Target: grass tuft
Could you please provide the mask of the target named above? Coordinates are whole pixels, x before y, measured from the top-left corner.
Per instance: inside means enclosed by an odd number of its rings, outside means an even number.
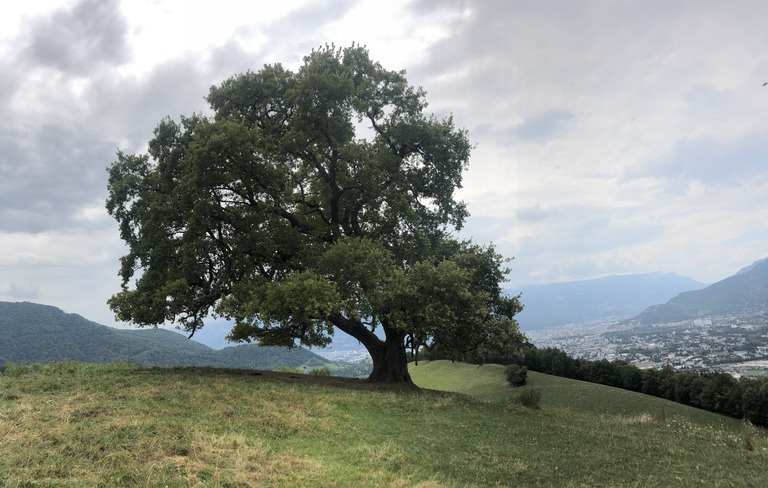
[[[541,390],[537,388],[531,387],[524,387],[521,392],[517,398],[517,401],[522,405],[528,408],[535,409],[539,409],[541,401]]]
[[[744,420],[743,423],[741,436],[743,443],[744,448],[749,451],[755,451],[755,427],[748,420]]]

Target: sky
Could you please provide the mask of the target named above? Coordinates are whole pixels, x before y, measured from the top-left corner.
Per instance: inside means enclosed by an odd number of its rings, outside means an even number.
[[[457,126],[467,129],[474,148],[458,197],[466,202],[471,215],[459,235],[484,244],[493,242],[500,253],[513,259],[506,287],[589,279],[618,274],[672,272],[706,283],[715,283],[768,254],[768,85],[768,1],[649,0],[453,1],[421,0],[235,1],[145,0],[24,1],[0,5],[0,300],[50,304],[105,325],[118,325],[105,301],[120,289],[119,258],[126,253],[115,222],[105,211],[107,171],[117,151],[142,153],[161,118],[210,112],[204,99],[210,87],[234,75],[277,63],[295,71],[312,49],[332,43],[340,47],[361,44],[388,70],[406,70],[409,83],[427,91],[428,111],[442,118],[452,113]]]

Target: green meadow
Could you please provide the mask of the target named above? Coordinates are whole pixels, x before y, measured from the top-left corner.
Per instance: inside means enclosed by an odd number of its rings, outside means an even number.
[[[743,425],[741,421],[670,401],[617,388],[533,372],[529,372],[527,386],[540,390],[542,395],[541,406],[548,410],[560,410],[581,414],[632,417],[648,415],[658,418],[666,416],[697,425],[717,428],[732,432],[741,432]],[[480,366],[446,361],[421,363],[418,367],[411,366],[410,371],[415,383],[423,388],[462,393],[494,401],[501,401],[516,398],[523,389],[509,387],[505,380],[503,366],[493,364]]]
[[[416,487],[553,486],[576,487],[633,486],[643,487],[698,486],[763,487],[767,482],[768,440],[763,431],[741,422],[634,393],[531,373],[527,387],[509,388],[504,381],[502,366],[476,366],[439,361],[410,367],[418,389],[367,384],[357,380],[321,376],[199,368],[146,368],[128,364],[96,365],[65,363],[8,367],[0,380],[0,487],[38,486],[267,487]],[[542,393],[539,408],[523,407],[516,399],[528,386]]]

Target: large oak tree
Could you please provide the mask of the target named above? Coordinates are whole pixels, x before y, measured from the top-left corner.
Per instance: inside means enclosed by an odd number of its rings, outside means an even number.
[[[407,84],[405,73],[385,70],[359,45],[341,50],[327,46],[308,54],[297,73],[276,64],[230,78],[211,90],[207,99],[215,115],[161,120],[145,154],[128,155],[121,152],[109,169],[107,210],[119,222],[121,235],[129,250],[122,260],[123,289],[108,301],[117,318],[141,326],[172,322],[193,335],[210,313],[235,321],[229,339],[285,346],[327,346],[336,328],[360,341],[370,353],[374,364],[369,381],[410,383],[406,349],[434,348],[447,352],[481,355],[487,349],[512,351],[522,340],[514,316],[521,308],[517,297],[506,297],[499,288],[505,277],[504,259],[491,247],[455,239],[450,232],[460,228],[468,215],[464,204],[453,197],[468,163],[471,148],[466,131],[456,128],[451,117],[441,119],[425,114],[425,93]]]

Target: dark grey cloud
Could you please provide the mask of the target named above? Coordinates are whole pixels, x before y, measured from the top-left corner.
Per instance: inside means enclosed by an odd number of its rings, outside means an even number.
[[[104,64],[118,64],[127,60],[130,54],[129,45],[126,38],[128,31],[127,24],[119,9],[118,0],[83,0],[71,7],[58,10],[46,16],[34,20],[28,27],[23,55],[34,64],[49,67],[69,74],[86,75],[95,68]]]
[[[177,121],[181,115],[188,115],[206,111],[208,107],[205,97],[208,93],[210,86],[219,82],[218,75],[211,73],[207,66],[190,57],[185,57],[159,65],[140,78],[106,77],[93,83],[88,95],[88,104],[97,108],[90,116],[90,126],[101,127],[105,137],[114,142],[112,154],[119,143],[121,149],[128,152],[138,152],[149,140],[155,127],[166,115]]]
[[[209,69],[212,80],[220,81],[241,73],[248,71],[258,71],[265,63],[263,57],[245,50],[237,39],[232,38],[223,44],[212,48],[210,56]]]
[[[84,209],[102,208],[107,192],[107,167],[113,162],[118,148],[130,153],[143,151],[154,129],[163,117],[169,116],[177,120],[181,116],[203,111],[208,107],[204,98],[215,79],[194,59],[189,57],[157,66],[143,77],[121,77],[106,69],[95,72],[88,81],[83,94],[76,97],[64,86],[56,87],[59,91],[46,95],[69,102],[48,107],[41,113],[10,112],[0,123],[0,232],[25,232],[36,233],[55,230],[93,229],[115,224],[109,220],[83,218]],[[69,113],[72,106],[78,107],[78,116]]]
[[[445,26],[448,35],[430,47],[417,71],[438,75],[456,69],[460,64],[472,66],[476,75],[472,77],[472,82],[485,81],[485,91],[482,85],[475,85],[477,92],[485,92],[490,87],[506,92],[518,82],[522,73],[515,73],[514,67],[527,57],[537,54],[546,44],[541,43],[542,38],[526,37],[527,32],[519,28],[525,25],[527,18],[546,18],[549,25],[555,22],[576,25],[583,24],[586,9],[571,1],[545,2],[520,2],[504,0],[490,0],[482,2],[462,1],[444,2],[428,0],[413,2],[410,6],[416,15],[433,14],[438,12],[460,14],[451,24]],[[562,33],[557,36],[549,36],[548,43],[558,43],[562,38]],[[540,63],[549,63],[548,59],[540,58]],[[493,62],[484,63],[485,59]]]
[[[110,152],[114,153],[114,142],[103,140],[89,127],[46,124],[26,130],[5,130],[0,138],[0,231],[11,232],[19,231],[34,232],[83,226],[88,224],[77,219],[79,211],[100,196],[105,194],[106,166],[105,162]]]
[[[13,76],[0,78],[0,101],[6,112],[0,121],[0,232],[40,232],[81,228],[91,229],[106,225],[104,219],[82,219],[83,210],[99,205],[106,198],[107,168],[114,160],[117,148],[130,153],[143,151],[157,124],[167,115],[176,120],[181,116],[209,110],[205,99],[210,86],[247,69],[257,69],[265,62],[241,48],[236,36],[218,47],[212,47],[204,58],[199,54],[181,56],[153,67],[149,72],[125,76],[113,69],[129,58],[128,28],[117,1],[84,0],[66,8],[26,20],[13,44],[17,48],[0,60],[0,67],[14,67]],[[289,26],[298,32],[323,10],[326,22],[344,15],[354,3],[347,2],[306,15],[298,13],[285,18],[273,27]],[[58,71],[55,83],[34,81],[41,67]],[[39,104],[33,90],[41,90],[41,95],[53,103]],[[76,79],[82,88],[77,92],[71,89]],[[20,91],[28,82],[30,89]]]
[[[13,76],[0,76],[0,107],[7,107],[14,94],[15,94],[20,85],[18,77]],[[7,74],[12,72],[18,68],[11,59],[0,59],[0,72]]]

